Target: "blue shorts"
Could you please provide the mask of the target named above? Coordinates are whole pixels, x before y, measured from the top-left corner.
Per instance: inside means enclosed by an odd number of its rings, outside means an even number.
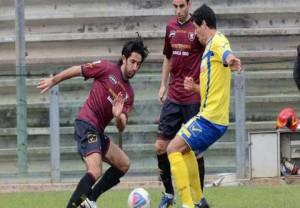
[[[75,122],[75,139],[77,142],[78,153],[82,156],[80,157],[85,157],[93,153],[97,153],[102,154],[103,158],[104,157],[109,147],[110,141],[110,140],[103,132],[99,132],[96,128],[87,122],[85,121],[76,119]]]
[[[203,152],[210,146],[220,138],[226,131],[228,127],[227,126],[219,125],[212,123],[204,118],[197,115],[190,119],[186,124],[182,126],[177,135],[183,138],[192,150],[193,150],[198,153],[202,153]]]

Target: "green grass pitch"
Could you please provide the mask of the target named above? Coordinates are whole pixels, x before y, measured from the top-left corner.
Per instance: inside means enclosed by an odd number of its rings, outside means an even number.
[[[283,185],[281,186],[250,186],[228,187],[206,188],[205,194],[212,208],[292,208],[300,207],[300,185]],[[0,194],[0,207],[7,208],[64,208],[72,192],[36,192],[34,193],[16,193]],[[130,190],[123,190],[113,189],[102,195],[102,196],[98,201],[98,208],[127,208],[127,198]],[[148,189],[151,197],[152,208],[156,208],[161,196],[161,189]],[[175,207],[179,207],[179,201]]]

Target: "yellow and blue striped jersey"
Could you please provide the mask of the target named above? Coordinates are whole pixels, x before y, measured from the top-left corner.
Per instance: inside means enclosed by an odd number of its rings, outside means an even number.
[[[202,59],[200,77],[200,82],[201,104],[199,115],[213,123],[227,126],[229,123],[230,94],[231,80],[231,70],[226,64],[226,59],[229,54],[232,53],[229,42],[225,36],[221,33],[217,31],[215,35],[209,40],[206,46]]]

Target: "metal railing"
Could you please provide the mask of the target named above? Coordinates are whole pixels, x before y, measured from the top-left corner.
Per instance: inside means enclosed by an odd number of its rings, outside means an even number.
[[[27,134],[26,117],[27,113],[26,92],[26,76],[22,76],[22,74],[27,75],[25,65],[25,38],[24,27],[25,23],[24,16],[24,0],[15,0],[16,22],[16,46],[17,56],[16,60],[17,94],[17,118],[17,135],[18,145],[17,149],[18,153],[18,164],[19,174],[26,174],[28,170],[27,151]],[[239,178],[244,178],[246,175],[247,145],[245,121],[245,76],[244,72],[242,72],[234,75],[235,113],[236,117],[235,121],[236,127],[236,142],[237,174]],[[59,121],[59,86],[54,86],[50,92],[50,107],[49,111],[50,123],[50,143],[51,177],[52,181],[55,182],[60,181],[61,176],[60,171],[60,144]],[[122,148],[122,134],[119,134],[119,144]]]
[[[246,122],[245,111],[245,73],[246,72],[242,71],[239,73],[235,73],[234,76],[234,83],[235,105],[235,115],[236,137],[236,165],[237,171],[236,169],[237,177],[240,178],[245,178],[247,173],[247,165],[246,167],[247,161],[247,157],[248,153],[247,150],[248,142],[247,144],[246,129],[246,125],[245,120]]]
[[[236,142],[236,169],[237,177],[241,179],[247,177],[247,165],[248,145],[246,133],[245,114],[245,72],[243,71],[240,73],[234,73],[234,82],[235,108],[235,120],[236,130],[235,134]],[[59,116],[59,87],[55,85],[50,91],[49,107],[50,129],[50,141],[51,175],[51,180],[54,182],[60,181],[60,149]],[[122,135],[123,134],[119,133],[118,143],[121,148],[123,142]]]

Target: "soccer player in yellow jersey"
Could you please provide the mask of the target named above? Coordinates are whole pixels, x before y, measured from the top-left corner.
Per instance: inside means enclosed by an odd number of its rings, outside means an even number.
[[[204,4],[193,13],[193,21],[196,28],[196,34],[200,42],[206,46],[202,59],[200,77],[200,83],[201,105],[199,113],[183,125],[175,137],[170,143],[167,148],[168,156],[171,166],[171,171],[175,180],[175,184],[181,198],[182,208],[207,208],[208,204],[202,204],[203,194],[199,185],[199,174],[195,154],[192,150],[200,152],[204,152],[207,148],[215,142],[226,132],[229,122],[230,89],[231,81],[231,70],[241,71],[241,64],[240,60],[234,56],[231,50],[229,42],[225,36],[216,30],[216,17],[214,12],[211,8]]]

